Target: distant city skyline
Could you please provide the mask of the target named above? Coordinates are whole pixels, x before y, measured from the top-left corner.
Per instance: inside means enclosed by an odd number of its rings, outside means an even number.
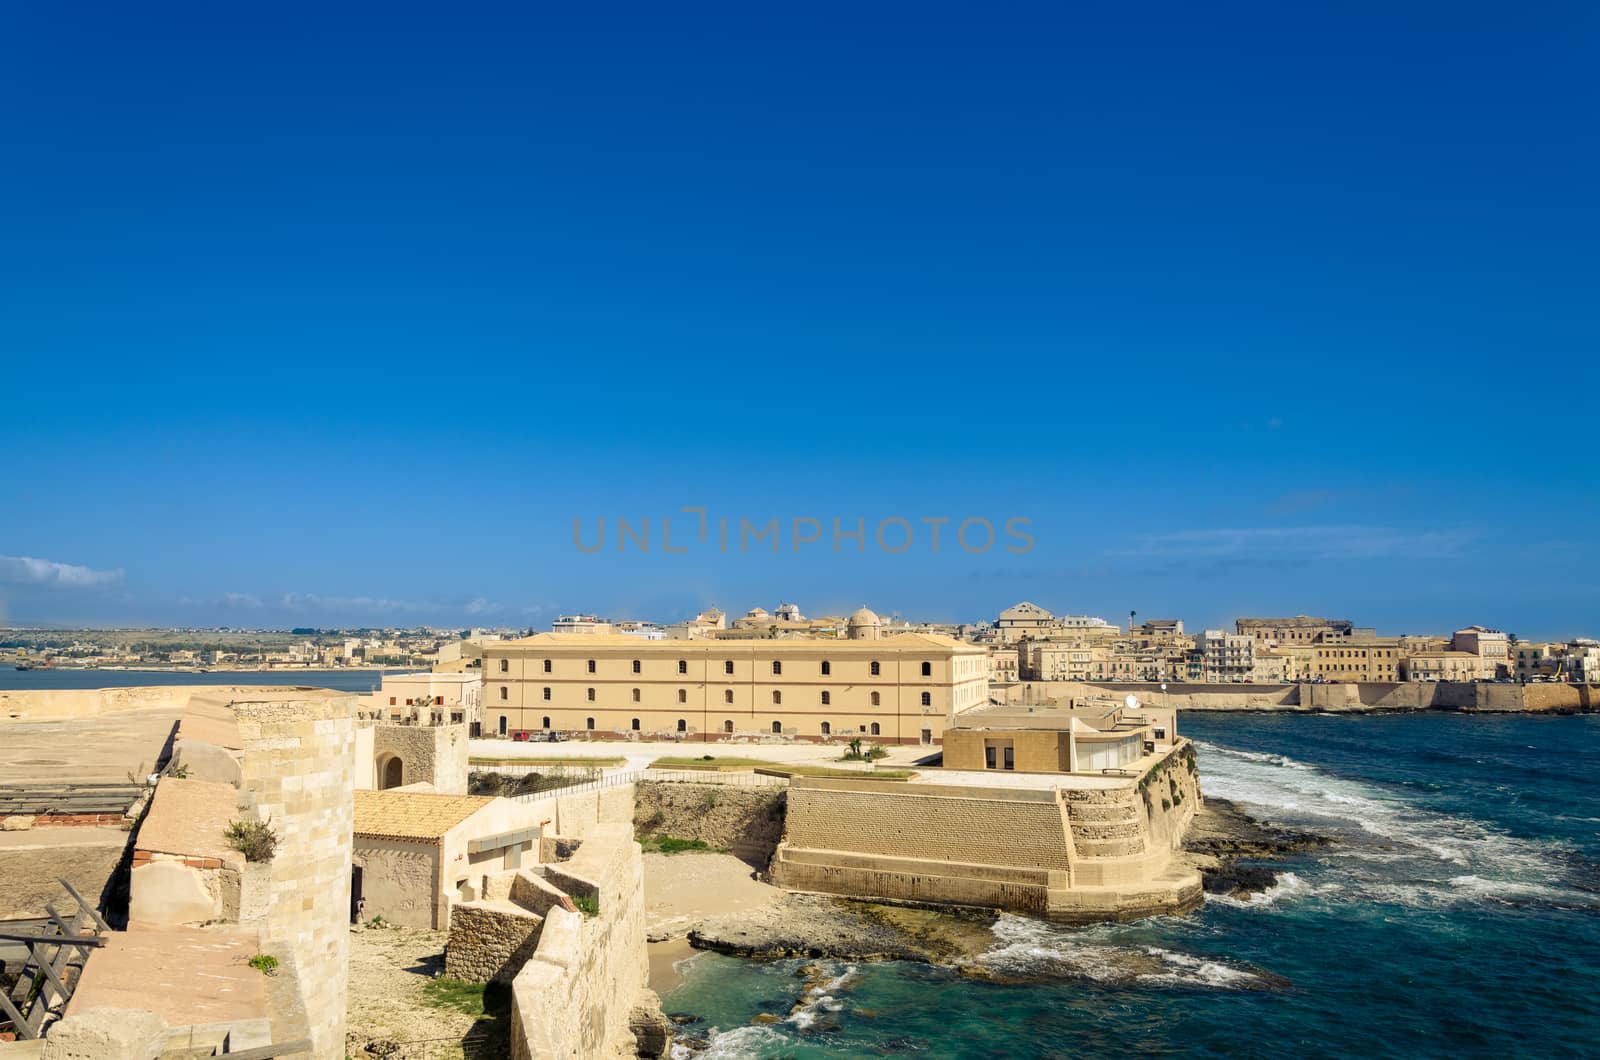
[[[427,11],[275,7],[269,19],[245,9],[13,6],[0,17],[0,118],[7,128],[0,340],[8,387],[0,430],[0,622],[165,625],[545,624],[563,610],[674,620],[712,603],[731,610],[793,597],[812,613],[868,606],[934,621],[976,620],[1024,598],[1059,611],[1181,617],[1194,628],[1279,611],[1341,615],[1394,634],[1482,623],[1543,640],[1600,632],[1600,491],[1584,384],[1600,348],[1600,154],[1590,109],[1595,13],[1583,4],[1309,10],[1248,2],[1223,9],[845,7],[492,11],[444,27]],[[687,506],[752,519],[1028,518],[1030,551],[812,551],[585,553],[573,546],[573,520],[662,518]]]

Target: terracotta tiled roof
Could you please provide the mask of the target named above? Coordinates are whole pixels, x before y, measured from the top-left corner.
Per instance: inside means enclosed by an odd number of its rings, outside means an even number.
[[[433,794],[418,792],[356,790],[354,834],[364,836],[407,839],[436,840],[492,801],[489,797]]]

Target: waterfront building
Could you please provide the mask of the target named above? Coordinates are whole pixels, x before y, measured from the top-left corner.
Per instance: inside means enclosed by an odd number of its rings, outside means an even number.
[[[878,639],[876,615],[863,608],[851,618],[852,639],[643,640],[615,635],[541,635],[484,646],[485,720],[489,731],[505,735],[551,729],[617,737],[644,736],[699,740],[784,737],[817,740],[858,736],[882,743],[938,743],[951,718],[988,702],[989,664],[985,648],[934,635],[906,634]]]
[[[1399,681],[1402,658],[1398,640],[1372,638],[1357,640],[1334,639],[1328,642],[1320,642],[1310,647],[1311,659],[1310,679],[1339,682],[1357,681],[1390,682]]]
[[[1404,680],[1422,682],[1470,682],[1493,676],[1492,671],[1486,672],[1484,659],[1475,653],[1445,650],[1431,650],[1412,654],[1403,660],[1402,673]]]
[[[1504,677],[1510,674],[1509,638],[1504,632],[1475,625],[1454,632],[1451,639],[1451,650],[1475,654],[1484,660],[1485,676],[1490,677]]]
[[[1353,630],[1352,621],[1345,619],[1330,619],[1300,615],[1287,618],[1236,618],[1236,635],[1254,637],[1264,646],[1276,646],[1295,643],[1313,643],[1329,635],[1346,636]]]
[[[1172,709],[1133,708],[1117,703],[1071,708],[1037,709],[1012,705],[992,705],[962,714],[945,733],[943,766],[948,770],[984,770],[1038,772],[1098,772],[1129,767],[1146,754],[1170,752],[1176,738],[1176,711]]]
[[[1204,631],[1197,639],[1196,648],[1200,666],[1200,678],[1208,683],[1230,683],[1251,681],[1256,670],[1256,637],[1250,634],[1230,633],[1220,629]]]

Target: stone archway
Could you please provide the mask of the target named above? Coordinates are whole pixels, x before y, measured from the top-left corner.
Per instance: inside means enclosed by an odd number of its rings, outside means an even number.
[[[390,756],[380,764],[380,770],[379,785],[380,789],[388,789],[398,787],[403,784],[404,768],[402,759],[398,756]]]

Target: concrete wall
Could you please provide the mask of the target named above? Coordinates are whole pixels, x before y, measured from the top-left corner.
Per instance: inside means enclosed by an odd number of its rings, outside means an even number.
[[[629,1013],[646,991],[648,969],[645,945],[642,859],[627,825],[597,825],[572,858],[559,867],[566,877],[587,882],[599,899],[599,915],[591,917],[556,906],[548,911],[533,958],[520,971],[513,982],[512,1053],[514,1060],[531,1060],[580,1058],[631,1054],[633,1039],[629,1026]]]
[[[315,1057],[337,1060],[344,1056],[354,798],[355,696],[325,694],[299,699],[240,700],[233,704],[244,752],[242,776],[260,817],[271,822],[281,839],[271,866],[270,893],[265,925],[268,936],[288,946],[298,969]]]

